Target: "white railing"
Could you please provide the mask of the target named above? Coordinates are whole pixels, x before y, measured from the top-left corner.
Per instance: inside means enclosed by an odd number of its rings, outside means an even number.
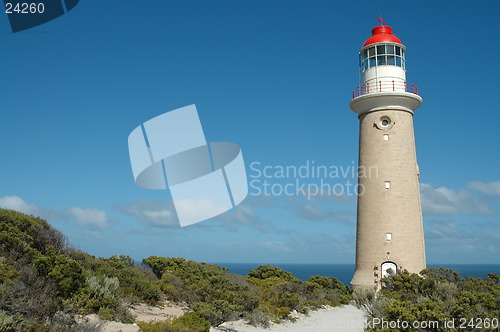
[[[371,83],[367,83],[359,86],[352,91],[352,99],[363,95],[374,93],[383,92],[408,92],[413,93],[418,95],[418,88],[413,84],[405,82],[396,81],[392,80],[393,81],[376,81]]]

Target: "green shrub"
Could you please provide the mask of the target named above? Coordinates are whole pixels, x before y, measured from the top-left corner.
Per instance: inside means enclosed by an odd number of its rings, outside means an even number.
[[[98,315],[101,319],[110,321],[114,319],[115,313],[114,309],[101,307],[98,312]]]
[[[297,281],[300,279],[295,278],[291,273],[283,270],[281,268],[269,265],[261,265],[255,269],[248,272],[248,276],[259,279],[265,279],[274,277],[288,281]]]
[[[187,328],[181,327],[177,327],[173,326],[173,324],[171,320],[165,320],[167,321],[155,322],[139,322],[137,323],[140,328],[142,332],[189,332],[191,331]]]
[[[193,304],[193,310],[200,316],[206,319],[210,324],[214,326],[218,326],[226,321],[236,318],[238,312],[237,310],[237,306],[231,304],[227,301],[223,300],[216,300],[212,302],[198,302]]]
[[[113,256],[109,258],[103,258],[95,259],[78,253],[79,260],[85,264],[83,265],[96,276],[102,277],[111,275],[119,281],[119,286],[117,290],[118,294],[128,299],[129,302],[144,301],[154,304],[161,300],[161,291],[159,286],[153,280],[157,278],[148,271],[143,271],[137,266],[133,264],[133,260],[128,256]]]
[[[157,283],[158,287],[163,290],[169,299],[173,301],[182,301],[192,306],[193,309],[213,325],[217,326],[226,320],[252,310],[258,306],[259,302],[258,295],[250,289],[250,285],[245,277],[228,274],[226,269],[214,264],[199,263],[192,261],[187,261],[182,258],[169,258],[153,256],[143,260],[143,264],[151,269],[155,275],[161,278]]]
[[[100,280],[96,276],[92,276],[86,280],[89,287],[92,291],[94,297],[101,298],[108,298],[106,297],[114,298],[117,290],[119,286],[119,280],[114,277],[111,278],[105,277]]]
[[[260,308],[254,310],[246,315],[245,317],[247,321],[250,325],[256,326],[260,326],[266,328],[270,327],[270,321],[272,318],[271,312],[270,312],[269,308]]]
[[[495,274],[491,274],[485,279],[469,277],[463,278],[456,272],[450,269],[441,268],[422,270],[421,275],[405,273],[384,278],[381,291],[375,297],[371,295],[367,296],[361,291],[354,292],[354,299],[360,305],[368,308],[370,313],[374,317],[390,321],[425,322],[432,321],[439,322],[439,327],[435,327],[431,331],[447,331],[443,325],[444,321],[456,321],[455,326],[465,319],[466,321],[496,317],[500,317],[500,286],[498,282],[500,278]],[[367,329],[367,331],[385,331],[376,327]],[[494,331],[493,329],[483,328],[482,331]]]
[[[18,279],[20,276],[20,272],[15,269],[13,265],[9,264],[5,258],[4,257],[0,257],[0,284],[3,283],[12,284],[14,280]]]
[[[168,320],[157,322],[139,322],[137,323],[143,332],[208,332],[210,328],[210,323],[206,320],[195,313],[188,313],[178,318],[173,320]]]
[[[0,331],[4,332],[8,332],[15,331],[16,321],[16,319],[12,316],[8,314],[4,311],[0,309]]]
[[[286,291],[282,292],[280,292],[277,297],[273,298],[271,302],[274,306],[280,307],[284,307],[288,308],[289,311],[295,309],[299,303],[300,302],[300,298],[298,294]]]
[[[210,322],[198,314],[194,312],[189,312],[191,313],[187,313],[173,321],[173,326],[185,327],[190,329],[190,331],[195,332],[208,332],[210,329]]]

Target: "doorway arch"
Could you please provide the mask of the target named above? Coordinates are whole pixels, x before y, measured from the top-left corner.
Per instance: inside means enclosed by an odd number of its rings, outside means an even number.
[[[397,264],[391,261],[386,261],[381,264],[381,277],[383,278],[388,277],[388,276],[397,274]]]

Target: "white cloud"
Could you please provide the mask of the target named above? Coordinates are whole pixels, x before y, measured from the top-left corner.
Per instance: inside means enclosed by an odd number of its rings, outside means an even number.
[[[250,225],[253,223],[260,223],[261,220],[254,210],[249,206],[245,204],[240,204],[230,213],[228,213],[222,216],[221,217],[227,221],[233,222],[241,224]]]
[[[76,219],[79,224],[87,226],[96,226],[100,228],[104,228],[108,226],[108,219],[105,211],[89,208],[72,207],[67,210],[71,216]]]
[[[169,219],[173,217],[173,213],[172,212],[165,209],[166,210],[157,210],[159,211],[151,210],[144,210],[143,212],[146,217],[152,220],[165,220]]]
[[[294,251],[293,246],[291,246],[287,243],[282,241],[263,241],[261,242],[257,242],[254,244],[255,246],[270,252],[290,252]]]
[[[471,189],[478,191],[487,195],[496,196],[500,196],[500,181],[485,183],[477,181],[471,181],[473,182],[469,182],[468,187]]]
[[[256,229],[263,233],[273,232],[276,233],[289,233],[289,231],[281,229],[275,226],[269,221],[261,218],[257,212],[248,204],[239,204],[234,208],[211,219],[210,222],[203,222],[192,225],[211,232],[214,228],[223,228],[230,232],[234,232],[240,229],[236,227],[241,225]],[[177,216],[177,214],[172,201],[165,203],[146,201],[135,201],[123,206],[119,206],[118,210],[128,215],[132,215],[145,224],[162,227],[167,227],[176,228],[180,226]],[[199,204],[195,208],[209,209],[212,212],[210,204],[204,207]],[[188,207],[192,207],[192,200]],[[194,211],[192,213],[199,213]]]
[[[15,210],[27,214],[36,214],[40,209],[36,206],[28,203],[21,198],[17,196],[6,196],[0,198],[0,208]]]
[[[422,183],[420,186],[422,207],[424,214],[437,215],[447,215],[470,214],[492,214],[493,212],[487,202],[479,200],[473,193],[464,190],[456,191],[443,187],[435,188],[428,184]]]
[[[0,197],[0,208],[11,209],[27,214],[41,217],[45,219],[50,223],[52,223],[57,220],[62,220],[66,221],[72,219],[77,221],[79,225],[88,226],[96,226],[100,228],[104,228],[108,226],[109,221],[105,211],[90,208],[72,207],[66,210],[58,210],[50,208],[41,207],[27,202],[18,196],[7,196],[3,197]]]
[[[128,204],[127,206],[118,208],[125,214],[134,216],[143,223],[155,226],[164,227],[179,227],[179,222],[174,208],[172,204],[166,204],[157,202],[141,201],[135,201]]]
[[[355,217],[356,213],[355,209],[355,205],[351,205],[349,210],[344,207],[344,209],[321,209],[317,206],[325,206],[325,202],[316,201],[318,202],[290,199],[287,201],[291,205],[289,206],[295,213],[295,215],[303,219],[315,221],[328,221],[337,222],[348,225],[354,225]],[[326,202],[326,206],[332,207],[333,204]]]
[[[458,231],[456,224],[450,221],[445,221],[447,220],[441,221],[431,220],[428,224],[426,228],[428,228],[428,234],[426,234],[426,238],[433,239],[453,239],[454,241],[459,240],[466,238],[465,233]]]
[[[469,227],[458,227],[456,223],[448,220],[431,220],[425,225],[426,232],[425,236],[426,242],[432,251],[450,253],[471,253],[494,252],[500,252],[500,232],[491,228],[487,230],[481,229],[472,229]],[[469,222],[466,226],[470,226]]]
[[[176,211],[181,222],[181,225],[187,225],[203,221],[224,213],[227,209],[226,207],[217,205],[211,200],[204,198],[199,198],[197,199],[176,199],[174,204],[175,204]]]
[[[278,233],[282,231],[282,230],[275,227],[268,221],[261,218],[249,204],[239,204],[239,205],[227,212],[217,217],[217,219],[223,220],[226,225],[233,229],[236,224],[243,225],[251,227],[256,229],[263,233],[266,233],[272,230]]]
[[[304,220],[335,222],[341,223],[346,225],[353,226],[355,219],[355,205],[350,206],[352,210],[346,209],[321,209],[317,206],[332,206],[325,200],[317,200],[317,201],[284,197],[278,197],[264,205],[251,199],[216,218],[232,225],[245,225],[256,229],[263,233],[271,232],[281,234],[290,234],[296,232],[291,228],[279,228],[273,221],[260,217],[262,215],[258,209],[268,211],[262,212],[269,216],[269,209],[273,209],[273,215],[278,216],[288,215],[290,211],[297,217]]]
[[[306,204],[299,207],[297,207],[297,215],[306,219],[311,220],[321,220],[325,218],[325,217],[324,213],[319,210],[315,207],[311,205],[307,204]]]

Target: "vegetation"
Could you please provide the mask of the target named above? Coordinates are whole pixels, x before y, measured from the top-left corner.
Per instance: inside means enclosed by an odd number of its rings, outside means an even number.
[[[314,309],[326,305],[336,306],[340,304],[347,304],[351,299],[351,290],[336,279],[331,277],[311,276],[307,282],[302,281],[292,276],[292,274],[277,267],[267,265],[263,265],[249,272],[247,279],[259,296],[260,300],[259,305],[254,312],[247,316],[252,323],[258,324],[263,321],[272,320],[276,321],[287,318],[293,309],[298,312],[307,313],[309,309]]]
[[[209,321],[211,325],[217,326],[226,321],[244,317],[256,325],[266,325],[269,320],[278,320],[287,318],[293,309],[303,313],[312,308],[317,308],[323,305],[337,305],[350,302],[350,289],[334,278],[314,276],[307,283],[296,278],[292,274],[277,267],[266,265],[261,266],[249,272],[247,277],[227,273],[226,269],[217,265],[187,261],[182,258],[169,258],[153,256],[143,260],[143,264],[149,267],[159,280],[157,284],[169,300],[186,302],[197,314]]]
[[[143,260],[143,264],[150,267],[159,280],[158,284],[169,300],[177,302],[181,301],[190,305],[195,312],[209,321],[212,325],[216,326],[228,320],[238,317],[241,313],[253,310],[258,304],[258,299],[256,294],[252,292],[244,277],[236,275],[228,274],[226,269],[217,265],[187,261],[182,258],[169,258],[153,256]]]
[[[140,267],[128,256],[113,256],[109,258],[98,258],[69,247],[65,237],[41,218],[26,215],[15,211],[0,209],[0,331],[78,331],[75,315],[97,314],[103,319],[130,323],[135,321],[126,308],[129,304],[145,302],[153,305],[168,300],[187,304],[192,311],[177,319],[156,323],[140,323],[142,331],[207,331],[210,325],[217,326],[226,321],[239,318],[246,318],[253,324],[266,326],[271,320],[287,319],[292,310],[303,312],[325,305],[336,305],[350,302],[350,289],[334,278],[315,276],[306,282],[297,279],[290,273],[276,267],[264,265],[252,270],[247,277],[228,273],[226,269],[216,265],[189,261],[182,258],[148,257]]]
[[[42,219],[10,210],[0,209],[0,331],[31,331],[35,332],[62,331],[76,331],[80,329],[75,320],[76,315],[98,314],[102,319],[130,323],[134,320],[127,308],[128,304],[139,303],[157,304],[168,300],[185,304],[190,308],[190,312],[176,319],[152,323],[138,323],[143,331],[203,332],[228,320],[244,318],[254,325],[268,326],[269,322],[290,319],[293,311],[305,313],[325,305],[347,304],[353,300],[368,311],[373,319],[384,319],[388,321],[442,321],[455,319],[455,327],[462,320],[499,318],[500,312],[500,277],[493,273],[486,279],[460,277],[458,273],[445,268],[424,270],[420,275],[405,273],[383,279],[383,288],[378,294],[373,291],[359,291],[353,294],[350,288],[331,277],[313,276],[307,281],[298,280],[291,273],[270,265],[262,265],[243,276],[228,273],[226,269],[217,265],[196,262],[183,259],[152,256],[143,260],[142,266],[137,266],[129,256],[114,256],[107,258],[98,258],[69,247],[64,236]],[[417,331],[412,327],[399,329],[369,326],[367,331]],[[420,329],[427,331],[454,331],[440,327]],[[489,331],[484,322],[482,331]]]
[[[422,270],[421,275],[406,272],[383,279],[383,286],[380,292],[375,295],[374,291],[362,291],[354,293],[354,299],[358,305],[365,308],[372,317],[372,322],[365,331],[498,331],[498,320],[500,316],[500,276],[491,273],[486,279],[467,277],[463,278],[456,272],[450,269],[443,268]],[[398,328],[392,328],[385,326],[380,322],[398,322],[408,322],[407,328],[400,324]]]
[[[76,314],[96,313],[104,319],[110,319],[125,322],[133,322],[133,318],[128,314],[125,304],[135,301],[153,302],[160,300],[160,290],[148,279],[149,275],[133,264],[128,256],[112,257],[108,259],[94,257],[82,252],[69,248],[65,237],[41,218],[31,217],[15,211],[0,209],[0,331],[57,331],[74,330],[76,323],[74,318]]]
[[[192,312],[184,315],[176,319],[172,320],[168,320],[160,322],[139,322],[138,324],[143,332],[208,332],[210,328],[210,323],[205,319],[196,313]]]

